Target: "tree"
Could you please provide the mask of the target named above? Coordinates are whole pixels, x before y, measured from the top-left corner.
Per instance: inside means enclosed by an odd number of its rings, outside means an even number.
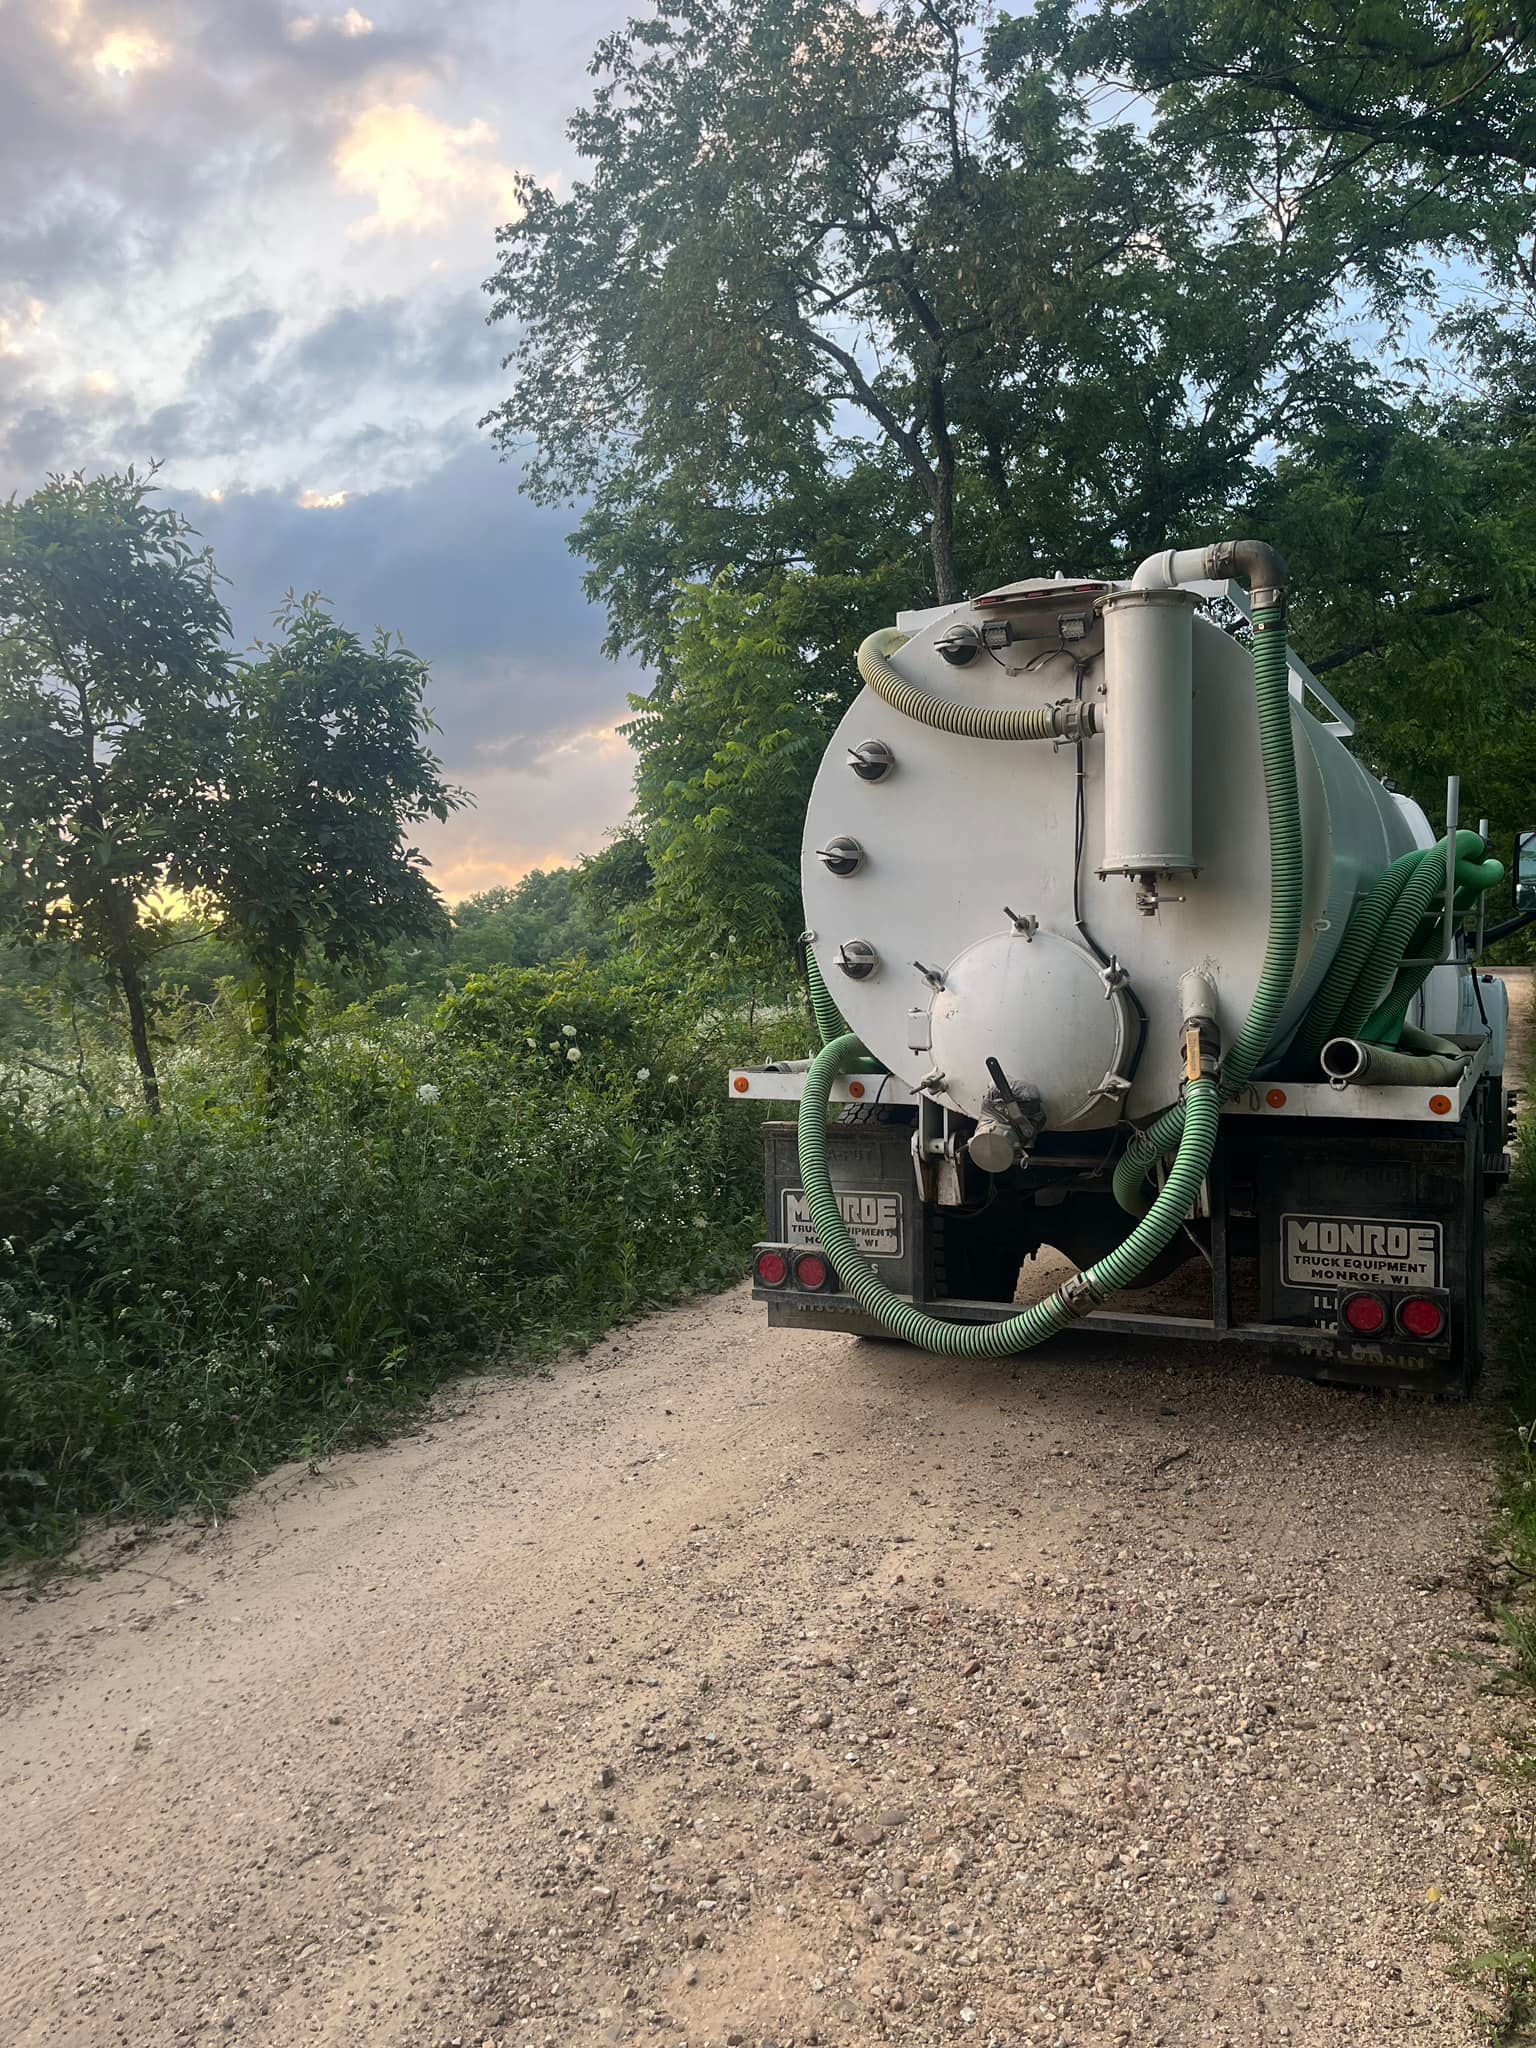
[[[525,179],[519,219],[501,230],[491,318],[517,320],[510,394],[488,418],[500,443],[523,454],[525,486],[546,501],[588,503],[577,539],[624,644],[643,646],[666,579],[734,569],[749,589],[782,568],[846,569],[849,510],[889,509],[877,559],[906,559],[914,516],[929,558],[927,596],[946,602],[1001,555],[1013,574],[1152,544],[1220,500],[1289,413],[1363,370],[1328,329],[1341,273],[1361,265],[1391,294],[1411,286],[1399,221],[1342,215],[1324,183],[1286,202],[1283,236],[1262,199],[1214,235],[1181,179],[1179,160],[1124,123],[1096,128],[1069,86],[1043,72],[1015,23],[988,27],[977,0],[924,0],[865,10],[840,0],[667,0],[654,18],[606,39],[593,61],[599,84],[570,131],[591,172],[563,197]],[[866,553],[874,526],[866,517],[851,538]],[[826,559],[826,536],[844,537],[842,561]]]
[[[1536,168],[1536,37],[1528,6],[1469,0],[1379,0],[1372,6],[1339,7],[1336,0],[1141,0],[1095,0],[1085,9],[1071,0],[1044,0],[1033,12],[1038,47],[1127,88],[1166,95],[1171,110],[1197,120],[1210,138],[1249,132],[1277,119],[1310,138],[1346,137],[1422,174],[1427,167],[1453,165],[1487,173],[1496,183]]]
[[[299,969],[310,947],[328,962],[369,962],[391,939],[444,935],[448,919],[418,850],[404,841],[408,828],[430,817],[442,820],[467,799],[444,779],[425,737],[434,729],[424,702],[428,667],[381,630],[370,647],[334,621],[321,597],[310,595],[287,603],[277,618],[282,638],[238,672],[232,726],[216,802],[195,856],[178,865],[178,877],[210,898],[220,934],[233,943],[252,970],[259,988],[261,1025],[274,1081],[280,1070],[282,1047],[301,1016]]]
[[[481,971],[494,966],[539,967],[578,957],[601,959],[609,949],[608,942],[595,928],[575,887],[576,870],[571,868],[534,869],[514,885],[494,888],[462,900],[454,907],[451,964],[455,970]]]
[[[191,530],[175,512],[152,504],[152,484],[130,470],[114,477],[54,476],[35,494],[0,508],[0,926],[22,941],[77,940],[101,962],[126,1008],[131,1043],[148,1112],[161,1106],[143,984],[155,940],[142,901],[196,840],[225,727],[228,625],[210,552],[193,548]]]
[[[790,574],[770,593],[746,593],[721,582],[680,592],[668,691],[656,698],[633,698],[635,715],[625,730],[637,754],[636,811],[645,822],[651,891],[629,921],[651,948],[678,951],[694,969],[713,960],[771,983],[783,979],[801,924],[799,868],[805,805],[831,733],[859,687],[853,657],[870,589],[861,578],[830,579]]]

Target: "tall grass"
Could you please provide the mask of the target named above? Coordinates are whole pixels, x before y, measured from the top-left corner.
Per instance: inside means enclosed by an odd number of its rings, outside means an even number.
[[[264,1103],[249,1041],[233,1013],[212,1016],[166,1070],[167,1112],[155,1122],[59,1087],[42,1094],[15,1083],[0,1111],[0,1551],[54,1554],[96,1516],[155,1518],[186,1508],[217,1508],[254,1475],[289,1456],[317,1456],[399,1426],[448,1369],[503,1350],[534,1358],[643,1310],[735,1276],[755,1230],[761,1181],[757,1118],[725,1101],[721,1068],[740,1051],[721,1024],[701,1028],[688,1005],[644,992],[606,990],[587,975],[498,972],[475,979],[427,1025],[358,1016],[317,1045],[272,1112]]]

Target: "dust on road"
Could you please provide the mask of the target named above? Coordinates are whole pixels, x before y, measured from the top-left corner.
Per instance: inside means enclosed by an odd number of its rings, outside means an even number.
[[[1489,1634],[1466,1567],[1485,1518],[1489,1471],[1475,1416],[1092,1344],[1006,1366],[967,1367],[853,1339],[769,1334],[742,1291],[627,1330],[544,1381],[486,1381],[425,1437],[264,1486],[223,1531],[159,1543],[100,1579],[6,1613],[0,1750],[10,1842],[0,1953],[0,2038],[18,2048],[196,2042],[437,2044],[1024,2042],[1458,2044],[1474,2040],[1474,2006],[1437,1939],[1507,1908],[1510,1799],[1479,1668]]]

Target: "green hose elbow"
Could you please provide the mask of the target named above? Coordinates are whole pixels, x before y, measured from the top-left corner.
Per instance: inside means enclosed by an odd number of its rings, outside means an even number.
[[[857,664],[862,682],[899,713],[932,728],[965,737],[998,741],[1061,740],[1076,742],[1098,731],[1097,707],[1071,699],[1044,706],[991,708],[936,697],[903,680],[887,659],[907,637],[895,629],[883,629],[868,636],[858,649]]]

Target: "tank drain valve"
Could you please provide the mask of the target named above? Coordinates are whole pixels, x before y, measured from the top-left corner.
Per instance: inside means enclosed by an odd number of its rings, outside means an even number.
[[[1188,1082],[1216,1076],[1220,1059],[1220,1038],[1216,1015],[1216,996],[1213,982],[1202,972],[1193,969],[1180,978],[1180,996],[1182,1017],[1181,1040],[1183,1055],[1183,1081]]]
[[[838,967],[851,980],[860,981],[870,979],[879,967],[879,958],[876,948],[869,942],[855,937],[842,943],[838,951]]]
[[[1035,1088],[1014,1088],[996,1057],[989,1057],[985,1063],[993,1085],[983,1104],[982,1113],[966,1146],[970,1157],[981,1170],[993,1175],[1004,1172],[1029,1153],[1045,1126],[1046,1114],[1042,1097]]]

